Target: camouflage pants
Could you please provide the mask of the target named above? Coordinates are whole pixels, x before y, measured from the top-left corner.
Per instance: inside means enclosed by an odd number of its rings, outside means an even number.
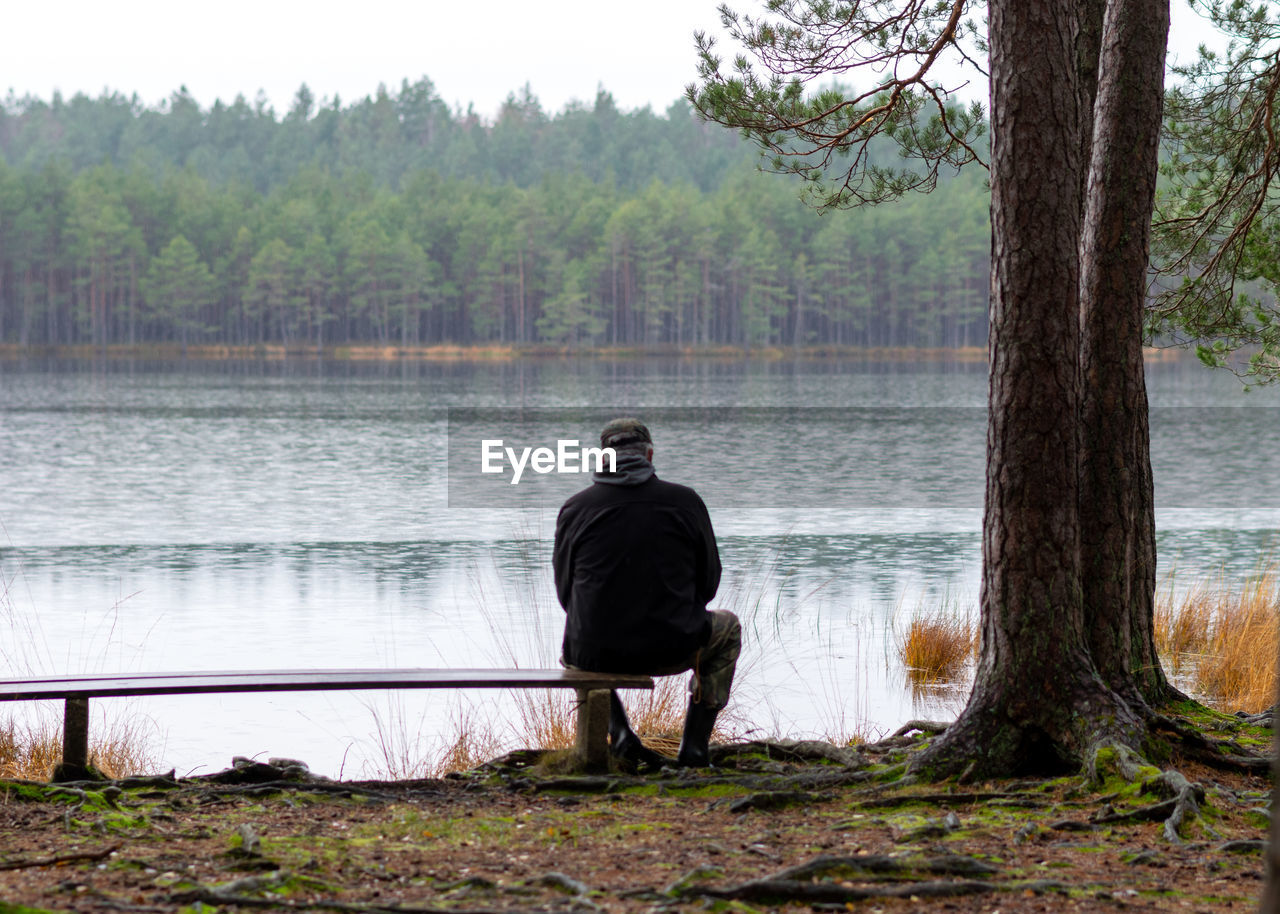
[[[741,647],[741,627],[738,618],[731,611],[713,610],[708,612],[711,618],[711,634],[707,644],[681,663],[649,671],[653,675],[673,675],[691,670],[689,689],[692,701],[720,710],[727,703]]]

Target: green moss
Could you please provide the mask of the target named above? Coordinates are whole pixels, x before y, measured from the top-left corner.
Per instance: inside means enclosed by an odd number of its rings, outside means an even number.
[[[1265,811],[1260,809],[1250,808],[1244,812],[1245,821],[1250,825],[1259,829],[1265,832],[1270,826],[1270,817]]]
[[[715,799],[730,796],[741,796],[747,793],[742,786],[733,784],[714,784],[698,785],[694,782],[688,787],[679,786],[667,788],[666,793],[674,797]]]
[[[871,775],[871,780],[876,783],[887,783],[901,779],[906,774],[906,763],[901,763],[884,765],[873,765],[867,770]],[[926,774],[922,779],[926,781],[932,780]]]
[[[139,816],[121,812],[106,812],[95,820],[95,828],[112,832],[150,828],[150,821],[144,816]]]
[[[629,786],[620,791],[623,795],[634,796],[655,797],[660,795],[660,790],[658,785],[646,785]]]
[[[47,793],[48,787],[43,785],[27,784],[4,781],[0,783],[0,802],[24,801],[29,802],[44,802],[48,800]]]

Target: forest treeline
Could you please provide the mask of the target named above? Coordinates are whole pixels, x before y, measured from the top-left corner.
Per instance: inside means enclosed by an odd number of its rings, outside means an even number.
[[[343,107],[337,100],[317,105],[304,86],[283,118],[260,101],[202,108],[184,91],[154,109],[114,94],[47,101],[9,97],[0,107],[0,341],[35,344],[167,342],[294,345],[480,343],[583,345],[781,345],[958,346],[985,341],[989,231],[987,191],[977,172],[943,181],[935,192],[887,208],[817,214],[798,201],[796,182],[755,171],[755,150],[730,131],[699,121],[682,100],[659,116],[646,109],[622,113],[607,93],[549,116],[528,89],[512,95],[492,121],[445,106],[426,79]]]

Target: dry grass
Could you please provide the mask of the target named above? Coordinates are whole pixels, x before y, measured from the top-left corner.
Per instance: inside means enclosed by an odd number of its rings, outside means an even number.
[[[451,772],[469,770],[517,746],[557,751],[573,747],[576,739],[576,697],[563,689],[519,690],[513,693],[514,713],[511,724],[498,723],[491,717],[479,717],[472,708],[458,708],[452,717],[452,736],[442,750],[432,751],[420,735],[426,723],[425,712],[412,727],[406,722],[403,706],[394,701],[385,712],[369,705],[375,728],[374,739],[379,757],[372,775],[394,779],[437,778]],[[653,691],[628,690],[621,693],[633,729],[651,749],[674,757],[679,747],[687,705],[686,676],[658,678]],[[736,737],[732,715],[722,715],[713,733],[713,741],[727,741]]]
[[[1276,700],[1277,651],[1280,647],[1280,579],[1275,568],[1268,568],[1247,581],[1237,592],[1221,581],[1195,587],[1177,603],[1170,593],[1159,598],[1156,609],[1156,647],[1174,672],[1186,673],[1189,689],[1213,706],[1223,710],[1255,713],[1271,706]]]
[[[898,655],[907,672],[908,678],[913,687],[941,683],[955,682],[965,675],[976,650],[977,642],[975,630],[968,615],[951,611],[928,616],[918,613],[912,617],[905,630],[898,637]]]
[[[1195,667],[1208,648],[1214,617],[1218,613],[1225,589],[1224,583],[1220,580],[1214,585],[1200,584],[1187,593],[1179,604],[1175,604],[1172,587],[1168,593],[1157,596],[1154,612],[1154,637],[1157,650],[1175,675]]]
[[[620,693],[632,727],[648,748],[672,756],[677,752],[682,734],[688,699],[685,675],[658,678],[652,691],[627,690]],[[555,689],[542,692],[524,692],[516,694],[519,738],[529,745],[546,749],[565,749],[574,746],[576,730],[576,699],[570,694]],[[726,718],[722,717],[718,721],[712,740],[723,741],[732,738]]]
[[[491,703],[486,714],[477,714],[473,708],[455,711],[445,749],[433,751],[419,735],[426,720],[408,727],[402,706],[393,702],[387,714],[369,705],[374,722],[375,761],[365,764],[377,778],[436,777],[455,771],[467,770],[514,748],[569,749],[576,743],[577,698],[569,691],[553,689],[513,691],[506,714]],[[492,570],[479,565],[469,573],[473,601],[488,622],[498,665],[515,668],[557,666],[563,618],[552,587],[545,556],[535,546],[546,539],[541,531],[520,529],[512,539],[518,551],[505,558],[526,573],[515,575],[494,557]],[[657,678],[653,691],[627,690],[620,692],[632,728],[649,748],[674,757],[678,750],[688,704],[687,675]],[[722,592],[718,607],[732,610],[746,623],[769,611],[760,601],[777,588],[771,586],[777,565],[765,562],[746,582]],[[748,725],[735,715],[732,704],[718,718],[711,740],[721,742],[737,738]],[[523,607],[523,618],[533,621],[531,628],[511,627],[492,608],[512,605]],[[503,582],[514,579],[533,582],[525,587],[503,588]],[[739,665],[738,686],[745,667]],[[522,640],[511,640],[514,631]]]
[[[438,778],[451,772],[470,770],[501,754],[502,742],[492,728],[475,726],[468,713],[460,713],[455,720],[454,731],[456,736],[441,755],[430,762],[418,776]]]
[[[47,780],[62,757],[62,705],[22,703],[0,721],[0,777],[39,780]],[[154,723],[126,710],[109,718],[103,715],[91,721],[89,755],[91,764],[110,778],[155,772],[159,763],[153,748]],[[7,636],[0,640],[0,666],[9,676],[34,676],[43,671],[57,669],[36,612],[18,612],[12,592],[12,579],[0,579],[0,628],[7,629]],[[109,630],[113,630],[118,604],[108,613]]]
[[[1246,583],[1238,595],[1224,594],[1218,604],[1206,650],[1195,670],[1195,688],[1216,706],[1228,711],[1243,710],[1254,714],[1272,705],[1276,701],[1277,624],[1280,619],[1280,582],[1274,570],[1269,570]]]
[[[438,778],[450,772],[470,769],[499,754],[501,750],[501,742],[490,727],[478,724],[471,709],[458,706],[453,721],[454,739],[441,750],[430,745],[423,735],[428,723],[426,710],[412,723],[406,715],[403,696],[392,693],[384,710],[372,703],[365,704],[374,722],[375,730],[373,736],[379,760],[369,773],[374,777],[395,780]]]
[[[23,721],[11,717],[0,722],[0,778],[13,779],[47,780],[62,757],[62,721],[50,714]],[[105,734],[92,741],[90,747],[90,763],[108,777],[116,778],[153,772],[157,763],[152,755],[145,723],[135,718],[117,718],[108,724]]]

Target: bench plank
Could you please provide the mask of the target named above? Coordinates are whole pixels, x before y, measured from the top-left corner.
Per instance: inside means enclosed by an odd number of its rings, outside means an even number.
[[[0,681],[0,701],[79,697],[113,697],[178,694],[428,688],[502,688],[653,689],[653,680],[650,676],[553,669],[418,669],[302,670],[280,671],[219,671],[187,673],[103,674],[38,677]]]
[[[58,777],[73,779],[88,775],[88,706],[90,697],[120,697],[153,695],[436,688],[575,688],[578,698],[577,747],[589,769],[600,770],[607,766],[608,691],[612,689],[654,689],[653,679],[648,675],[615,674],[563,669],[475,669],[403,668],[399,669],[357,669],[167,672],[33,677],[0,681],[0,701],[65,699],[63,760]]]

